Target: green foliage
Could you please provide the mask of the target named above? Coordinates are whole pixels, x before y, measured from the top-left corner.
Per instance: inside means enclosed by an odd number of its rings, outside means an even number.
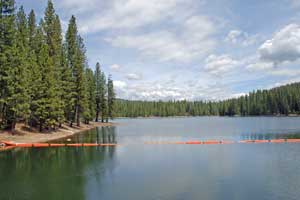
[[[85,94],[85,87],[84,72],[86,64],[86,52],[83,40],[78,33],[76,22],[76,17],[72,16],[69,22],[68,29],[66,35],[66,42],[68,62],[72,75],[73,90],[72,91],[73,96],[72,97],[72,102],[74,102],[74,110],[72,119],[72,123],[76,121],[78,127],[80,125],[81,113],[86,109],[84,108],[86,99]]]
[[[108,92],[106,83],[106,79],[105,74],[101,71],[99,62],[96,65],[95,75],[96,89],[96,116],[95,120],[98,121],[99,119],[99,115],[100,115],[102,123],[107,117],[108,112],[107,97],[107,92]]]
[[[93,120],[96,113],[96,104],[95,100],[96,98],[95,94],[96,89],[95,78],[93,72],[90,68],[87,68],[85,71],[85,97],[84,108],[83,116],[85,120],[85,123],[89,123],[88,122]]]
[[[107,89],[107,109],[108,111],[107,116],[112,119],[113,119],[114,115],[114,107],[115,99],[116,95],[114,91],[114,87],[111,75],[110,74],[108,78]]]
[[[102,93],[101,88],[102,90],[101,81],[101,75],[100,64],[98,63],[96,64],[95,75],[96,92],[95,98],[96,97],[95,101],[96,105],[96,114],[95,121],[98,122],[99,118],[99,114],[101,110],[100,106],[101,98],[100,94]]]
[[[116,116],[119,117],[132,117],[167,116],[198,116],[209,115],[232,116],[238,115],[241,116],[246,116],[253,115],[251,116],[264,115],[277,115],[300,114],[300,82],[268,90],[259,90],[255,92],[252,92],[247,95],[238,98],[215,102],[208,102],[198,101],[194,102],[180,101],[174,101],[164,102],[160,101],[156,102],[138,101],[133,101],[117,100],[115,104]]]
[[[30,126],[39,127],[40,131],[46,129],[50,130],[56,128],[66,121],[72,124],[76,120],[78,127],[83,119],[87,123],[96,116],[96,82],[94,73],[91,69],[87,68],[86,52],[83,40],[77,31],[76,18],[72,16],[67,30],[65,42],[63,43],[61,23],[59,17],[55,12],[53,3],[49,0],[46,8],[44,17],[37,27],[35,14],[32,9],[27,18],[22,6],[15,15],[15,4],[14,0],[2,0],[0,3],[0,124],[2,128],[9,127],[14,128],[16,123],[22,121],[30,124]],[[102,119],[106,117],[107,93],[104,73],[101,73],[99,79],[103,87],[99,104],[101,108]]]

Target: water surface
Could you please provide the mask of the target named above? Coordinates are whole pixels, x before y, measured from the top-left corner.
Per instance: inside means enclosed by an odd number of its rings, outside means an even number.
[[[190,200],[207,199],[216,200],[223,199],[238,200],[243,199],[247,200],[260,199],[269,200],[300,199],[300,157],[300,144],[244,144],[222,145],[144,145],[143,142],[156,141],[187,141],[193,139],[228,139],[232,140],[251,139],[300,138],[300,118],[264,117],[234,118],[208,117],[199,117],[195,118],[163,118],[141,119],[123,119],[115,120],[121,124],[116,127],[103,127],[72,137],[73,142],[117,143],[121,146],[113,147],[97,147],[26,149],[18,149],[0,153],[0,199],[52,199],[112,200],[116,199],[135,200]]]

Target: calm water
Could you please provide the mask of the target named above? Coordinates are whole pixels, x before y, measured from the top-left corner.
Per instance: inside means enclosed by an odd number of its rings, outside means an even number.
[[[200,117],[191,118],[119,119],[120,126],[115,127],[99,128],[72,138],[73,142],[115,142],[122,145],[117,147],[54,148],[44,149],[18,149],[0,153],[0,199],[7,199],[54,200],[58,199],[69,200],[82,199],[95,200],[192,200],[207,199],[214,200],[224,199],[233,200],[247,199],[279,200],[300,199],[300,144],[244,144],[222,145],[143,145],[143,142],[156,141],[185,141],[193,139],[229,139],[233,140],[248,139],[300,138],[300,118],[277,118],[273,117],[245,118]]]

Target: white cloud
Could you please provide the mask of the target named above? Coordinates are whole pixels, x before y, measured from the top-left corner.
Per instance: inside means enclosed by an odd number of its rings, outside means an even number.
[[[274,34],[272,38],[266,41],[259,47],[257,52],[257,56],[249,62],[246,68],[251,71],[264,71],[270,75],[279,76],[295,76],[300,72],[291,66],[299,64],[300,52],[300,26],[296,24],[289,24]]]
[[[205,70],[214,75],[218,75],[219,76],[224,74],[225,73],[230,71],[239,65],[241,63],[238,61],[233,59],[228,55],[224,55],[218,56],[214,55],[210,55],[206,60],[206,64],[204,67]]]
[[[83,2],[82,0],[56,0],[58,6],[70,10],[73,12],[79,13],[82,12],[89,10],[92,8],[95,8],[97,4],[98,4],[102,1],[94,0],[87,0]]]
[[[181,7],[187,5],[187,1],[183,0],[163,0],[165,1],[157,0],[113,0],[108,3],[102,6],[107,8],[101,10],[101,12],[94,12],[82,23],[81,30],[82,32],[89,33],[110,29],[130,29],[139,27],[144,26],[158,22],[166,18],[174,16]],[[101,0],[94,0],[91,2],[96,2],[100,4],[95,7],[98,8],[101,6]]]
[[[248,65],[246,68],[251,71],[265,70],[269,70],[274,68],[274,67],[273,63],[267,62],[256,62],[258,63],[253,63]]]
[[[140,82],[137,84],[128,84],[124,87],[119,87],[115,90],[117,90],[118,98],[128,99],[135,100],[182,100],[216,100],[230,98],[240,95],[231,91],[227,86],[217,83],[211,83],[203,84],[203,81],[192,81],[191,84],[181,82],[178,88],[178,83],[174,82],[170,82],[167,80],[165,81],[148,81]]]
[[[127,87],[127,83],[123,81],[115,80],[114,82],[114,86],[117,90],[120,89],[125,89],[123,88]]]
[[[278,76],[291,76],[289,77],[294,76],[299,76],[300,74],[300,70],[284,69],[281,69],[277,70],[273,70],[269,72],[270,74]]]
[[[117,64],[114,64],[109,67],[111,70],[117,71],[120,70],[121,66]]]
[[[128,75],[127,73],[125,77],[129,80],[141,80],[142,79],[142,75],[133,73],[129,73]]]
[[[258,35],[254,35],[250,36],[247,32],[244,32],[240,30],[231,30],[228,34],[225,39],[226,42],[229,42],[233,44],[239,44],[246,47],[254,44],[258,41],[259,37]]]
[[[270,62],[274,64],[274,66],[287,62],[293,62],[299,59],[300,57],[300,26],[296,24],[291,24],[286,26],[276,33],[274,34],[273,38],[264,42],[258,50],[259,55],[261,60],[265,61],[266,62]]]
[[[89,34],[98,33],[108,33],[105,40],[115,47],[135,49],[144,57],[157,59],[160,61],[172,61],[189,62],[200,58],[213,50],[216,44],[216,40],[212,37],[218,28],[211,18],[201,15],[195,15],[197,9],[197,5],[202,5],[202,0],[198,1],[192,0],[115,0],[108,1],[98,0],[91,0],[86,3],[78,0],[63,0],[58,4],[66,10],[74,10],[81,13],[78,18],[79,22],[78,26],[81,33]]]
[[[230,95],[230,98],[238,98],[244,96],[248,95],[246,94],[248,93],[237,93]]]
[[[108,39],[106,40],[116,47],[130,48],[138,50],[142,55],[147,57],[159,59],[161,61],[170,61],[189,62],[206,54],[211,51],[215,47],[216,43],[214,39],[213,40],[211,36],[216,32],[216,28],[212,22],[206,17],[202,16],[194,16],[187,19],[180,24],[177,25],[181,31],[180,32],[164,30],[154,31],[149,33],[137,35],[126,35]]]

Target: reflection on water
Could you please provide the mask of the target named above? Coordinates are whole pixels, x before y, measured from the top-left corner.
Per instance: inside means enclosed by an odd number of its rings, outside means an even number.
[[[81,134],[75,135],[70,142],[71,143],[77,142],[80,143],[91,143],[106,144],[110,143],[111,144],[115,144],[117,143],[116,132],[116,127],[112,126],[113,127],[98,127],[92,130],[87,131]],[[64,143],[67,140],[63,140]]]
[[[38,199],[36,200],[45,199],[86,199],[85,188],[88,181],[92,178],[97,178],[100,182],[103,175],[109,169],[113,169],[114,163],[115,147],[75,148],[69,148],[54,148],[40,149],[36,148],[28,149],[16,149],[9,151],[0,153],[0,199]],[[99,131],[99,141],[115,142],[114,129],[110,128],[103,131]]]
[[[255,133],[251,134],[241,134],[241,139],[244,140],[264,140],[281,139],[298,139],[300,138],[300,134],[298,133],[292,134],[288,133],[284,134],[264,133]]]
[[[230,139],[234,140],[253,139],[300,138],[300,118],[266,118],[262,117],[244,118],[198,117],[200,118],[182,118],[128,119],[118,120],[122,125],[115,127],[101,127],[72,137],[70,142],[105,143],[117,143],[122,145],[115,147],[70,147],[37,149],[14,149],[10,151],[0,153],[0,199],[61,200],[112,200],[117,199],[132,200],[197,200],[201,199],[218,200],[228,199],[233,200],[251,200],[255,199],[274,200],[300,200],[300,173],[300,160],[299,156],[300,144],[270,144],[198,145],[142,145],[144,141],[160,141],[200,139]]]

